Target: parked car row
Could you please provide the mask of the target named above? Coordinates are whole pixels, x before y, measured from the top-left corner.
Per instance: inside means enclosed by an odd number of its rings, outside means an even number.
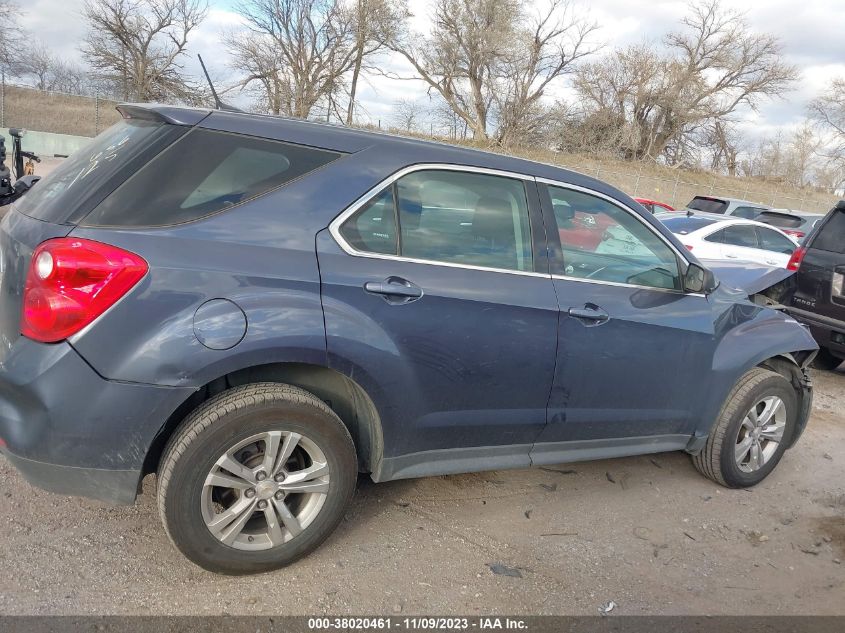
[[[690,211],[753,220],[779,228],[785,233],[795,239],[800,243],[825,216],[823,213],[811,213],[783,208],[774,208],[762,204],[739,199],[699,195],[694,197],[681,211]],[[672,206],[662,202],[643,198],[634,198],[652,213],[672,212],[677,211]]]

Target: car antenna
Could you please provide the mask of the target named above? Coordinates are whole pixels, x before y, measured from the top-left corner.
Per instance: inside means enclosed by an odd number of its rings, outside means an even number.
[[[197,54],[198,58],[205,76],[209,85],[217,109],[223,111],[243,113],[244,111],[234,106],[227,104],[220,99],[211,80],[203,60],[200,54]]]

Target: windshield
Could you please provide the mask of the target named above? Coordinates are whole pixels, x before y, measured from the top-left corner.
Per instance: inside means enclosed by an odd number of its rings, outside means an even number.
[[[15,203],[14,208],[19,212],[40,220],[57,223],[71,222],[85,215],[133,171],[183,133],[186,128],[148,121],[131,119],[121,121],[103,132],[82,149],[70,156]]]

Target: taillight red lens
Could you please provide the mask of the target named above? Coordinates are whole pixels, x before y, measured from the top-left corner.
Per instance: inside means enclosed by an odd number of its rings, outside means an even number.
[[[46,241],[36,248],[31,259],[24,292],[21,331],[23,335],[41,342],[57,342],[73,335],[92,322],[128,292],[148,271],[148,264],[139,256],[111,245],[79,238],[59,238]]]
[[[693,251],[693,246],[691,245],[685,245],[686,249],[689,251]]]
[[[783,232],[796,238],[799,239],[803,238],[805,235],[805,233],[801,231],[795,230],[791,230],[783,229]]]
[[[804,257],[806,253],[806,248],[802,247],[798,247],[792,254],[787,264],[787,269],[793,271],[798,271]]]

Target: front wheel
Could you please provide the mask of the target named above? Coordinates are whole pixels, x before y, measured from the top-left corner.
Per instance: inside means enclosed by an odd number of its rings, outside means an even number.
[[[781,458],[794,431],[798,412],[798,399],[792,384],[780,374],[763,368],[754,368],[742,376],[726,399],[719,416],[702,451],[693,457],[694,466],[705,476],[726,487],[738,488],[756,485],[772,472]]]
[[[170,539],[187,558],[211,572],[241,574],[268,571],[288,564],[315,549],[338,526],[356,486],[357,464],[354,445],[348,430],[327,405],[305,390],[274,383],[261,383],[235,387],[210,399],[185,419],[168,444],[159,469],[158,494],[159,512]]]

